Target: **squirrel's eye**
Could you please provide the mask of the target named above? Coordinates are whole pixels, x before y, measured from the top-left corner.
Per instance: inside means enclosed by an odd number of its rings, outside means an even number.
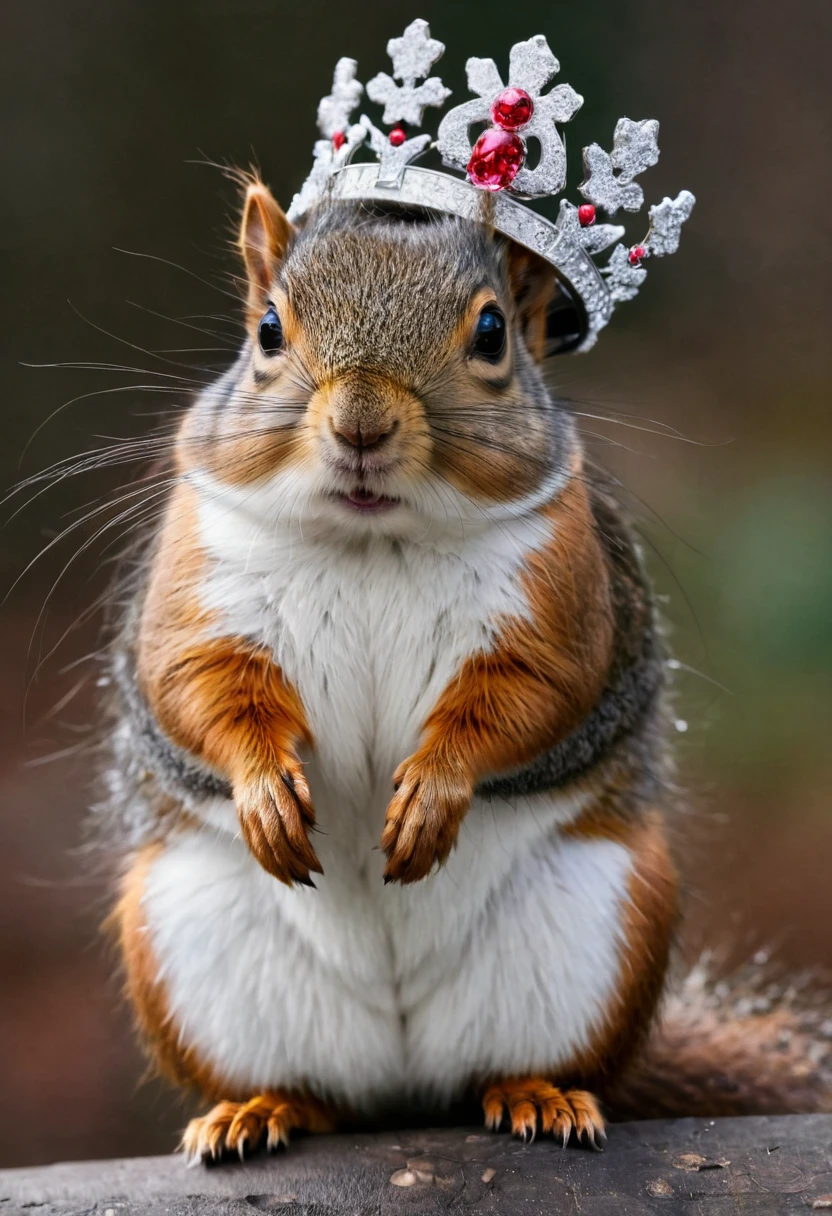
[[[258,337],[261,350],[268,355],[275,355],[283,346],[283,333],[282,326],[274,305],[270,303],[268,309],[261,319],[258,326]]]
[[[476,354],[495,362],[500,359],[505,350],[507,333],[505,317],[500,309],[495,305],[489,305],[484,308],[479,317],[474,340],[474,350]]]

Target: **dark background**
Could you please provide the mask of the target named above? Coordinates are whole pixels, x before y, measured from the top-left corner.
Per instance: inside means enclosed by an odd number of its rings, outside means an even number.
[[[642,525],[681,662],[678,699],[680,773],[689,793],[681,810],[681,858],[690,886],[687,946],[725,943],[734,958],[771,944],[790,965],[832,964],[829,675],[832,524],[827,446],[830,433],[829,72],[829,1],[620,0],[393,4],[266,0],[5,1],[0,34],[4,184],[0,225],[4,271],[2,487],[83,451],[144,434],[187,404],[190,389],[224,364],[239,332],[228,242],[236,192],[216,168],[192,162],[257,163],[284,205],[309,169],[316,106],[340,54],[358,57],[360,80],[388,67],[384,44],[415,16],[424,16],[449,49],[438,69],[461,101],[467,54],[494,55],[504,67],[511,42],[543,31],[586,104],[569,129],[573,200],[581,145],[596,139],[608,148],[617,117],[660,117],[662,161],[643,178],[649,202],[690,187],[699,199],[676,258],[653,264],[642,298],[623,307],[593,353],[557,364],[555,382],[575,403],[593,452],[615,470]],[[142,1066],[120,998],[116,967],[100,933],[112,877],[81,848],[95,734],[95,662],[101,617],[85,613],[104,587],[123,532],[154,507],[125,448],[122,467],[63,479],[12,518],[17,498],[3,507],[0,720],[0,1165],[170,1149],[184,1112],[158,1082],[139,1087]],[[105,506],[121,485],[133,494],[120,508]],[[103,369],[25,367],[70,361]]]

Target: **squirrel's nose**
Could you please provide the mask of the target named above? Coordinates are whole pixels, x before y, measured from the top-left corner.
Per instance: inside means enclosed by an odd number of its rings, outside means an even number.
[[[368,448],[379,446],[393,434],[398,426],[398,420],[382,421],[374,423],[353,423],[345,419],[341,419],[337,421],[330,421],[334,437],[341,443],[362,451]]]

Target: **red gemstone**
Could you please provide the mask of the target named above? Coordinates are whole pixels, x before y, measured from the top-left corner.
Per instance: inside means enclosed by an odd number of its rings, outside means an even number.
[[[346,142],[346,132],[338,130],[332,136],[332,143],[335,151],[339,151],[343,147]]]
[[[631,248],[628,255],[629,263],[634,266],[640,265],[641,261],[645,256],[647,251],[644,246],[638,245]]]
[[[407,136],[405,130],[401,127],[394,127],[389,134],[389,141],[392,146],[397,147],[401,146],[406,140]]]
[[[578,216],[579,222],[582,227],[588,227],[595,223],[596,217],[596,208],[591,204],[581,204],[578,209]]]
[[[515,131],[525,126],[530,121],[534,111],[534,104],[529,93],[521,88],[510,87],[503,90],[494,100],[491,107],[491,117],[495,126],[506,131]]]
[[[510,186],[523,164],[526,153],[524,141],[516,134],[500,130],[489,129],[484,132],[475,143],[467,168],[468,177],[475,186],[490,191],[498,191]]]

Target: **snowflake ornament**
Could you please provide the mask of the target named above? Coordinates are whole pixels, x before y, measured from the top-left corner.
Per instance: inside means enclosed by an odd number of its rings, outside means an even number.
[[[610,214],[615,214],[620,206],[629,211],[638,211],[644,204],[643,188],[632,180],[635,176],[656,163],[659,158],[658,140],[659,124],[656,120],[634,121],[623,117],[616,124],[612,154],[608,154],[596,142],[584,150],[583,159],[587,179],[579,188],[582,195],[592,203],[603,208]]]
[[[312,168],[300,191],[295,195],[286,216],[292,221],[299,217],[325,193],[334,173],[348,163],[355,151],[366,140],[366,130],[362,123],[350,124],[350,116],[357,105],[364,90],[356,78],[357,64],[355,60],[345,57],[339,60],[334,71],[332,93],[321,100],[318,107],[317,122],[322,138],[314,143]]]
[[[666,196],[661,203],[652,205],[649,210],[650,228],[643,244],[649,253],[659,257],[675,253],[679,247],[682,224],[690,217],[695,201],[693,194],[684,189],[673,201]]]
[[[561,200],[557,224],[558,230],[564,240],[579,245],[590,254],[598,254],[624,237],[625,230],[621,225],[601,224],[582,225],[580,221],[578,208],[567,200]]]
[[[634,121],[623,117],[617,122],[614,134],[613,151],[611,155],[612,164],[620,173],[621,181],[631,181],[634,176],[657,163],[659,158],[658,138],[659,124],[657,120]]]
[[[402,37],[388,41],[387,50],[393,64],[393,76],[381,72],[366,85],[367,96],[377,104],[384,105],[383,123],[390,124],[402,121],[417,127],[421,126],[425,108],[429,106],[442,106],[452,91],[445,87],[439,77],[430,77],[417,85],[417,80],[427,77],[433,64],[441,57],[445,50],[444,44],[431,38],[428,23],[418,18],[406,28]]]
[[[601,269],[605,277],[610,294],[615,303],[625,302],[635,298],[648,272],[631,258],[631,252],[624,245],[620,244],[615,247],[607,265]]]
[[[555,124],[569,121],[584,102],[570,85],[558,85],[545,95],[542,91],[561,68],[543,35],[513,45],[510,55],[508,86],[504,84],[493,59],[470,58],[467,63],[468,87],[477,97],[454,108],[443,118],[438,131],[437,144],[446,166],[465,170],[474,184],[489,189],[507,189],[527,197],[540,197],[560,191],[566,182],[566,152]],[[534,170],[525,167],[527,137],[535,137],[540,143],[540,161]],[[498,131],[486,131],[472,150],[468,133],[470,125],[490,121]]]
[[[356,107],[364,90],[362,84],[356,79],[357,63],[354,59],[343,57],[338,62],[334,71],[332,93],[320,101],[317,114],[318,128],[323,136],[331,139],[341,133],[345,133],[349,123],[350,115]]]

